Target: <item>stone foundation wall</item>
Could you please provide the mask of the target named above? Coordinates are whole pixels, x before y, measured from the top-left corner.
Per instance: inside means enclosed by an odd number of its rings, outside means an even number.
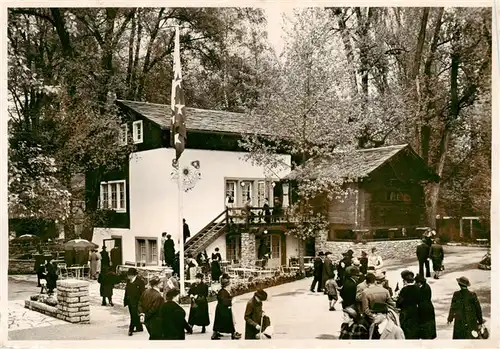
[[[44,303],[36,301],[29,300],[25,300],[25,308],[39,312],[52,317],[59,318],[58,316],[59,312],[57,308],[57,307],[50,306]]]
[[[9,275],[30,274],[35,274],[34,266],[35,264],[35,260],[33,259],[9,259],[8,272]]]
[[[241,267],[246,268],[250,268],[255,266],[256,256],[256,246],[255,235],[244,231],[241,235]]]
[[[361,250],[369,253],[373,247],[377,247],[377,253],[385,260],[393,259],[400,260],[416,257],[416,248],[421,242],[420,238],[413,240],[378,241],[370,241],[365,243],[361,243],[337,241],[325,241],[317,243],[316,251],[331,252],[334,256],[334,260],[340,260],[342,257],[342,253],[350,249],[354,250],[354,256],[357,257],[361,256]]]
[[[72,323],[86,323],[90,322],[89,285],[88,281],[69,279],[67,280],[61,280],[57,281],[57,297],[58,303],[57,307],[59,312],[57,316],[59,318]]]

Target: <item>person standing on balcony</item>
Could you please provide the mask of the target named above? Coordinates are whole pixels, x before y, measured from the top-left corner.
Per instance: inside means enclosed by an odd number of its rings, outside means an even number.
[[[211,263],[211,274],[212,282],[219,282],[219,279],[222,273],[221,270],[220,263],[222,260],[221,254],[219,253],[219,249],[217,246],[215,249],[215,253],[212,253],[211,258],[212,262]]]
[[[184,244],[185,244],[187,240],[190,236],[190,232],[188,224],[187,224],[185,219],[183,219],[183,238]]]
[[[317,283],[317,292],[321,292],[323,283],[322,284],[323,264],[323,260],[324,252],[320,251],[314,261],[313,281],[310,288],[311,292],[314,292],[314,289]]]
[[[265,223],[270,224],[271,222],[271,212],[268,199],[266,198],[265,198],[263,206],[264,215],[264,219]]]
[[[167,234],[166,236],[167,238],[164,243],[164,257],[166,265],[173,268],[174,263],[175,251],[174,242],[171,238],[171,234]]]
[[[228,214],[230,223],[234,223],[232,215],[234,214],[233,210],[232,210],[234,206],[234,197],[230,194],[228,194],[226,195],[225,206],[228,211]]]
[[[272,214],[273,216],[273,221],[276,222],[280,221],[283,213],[282,205],[279,199],[280,198],[275,198],[274,201],[274,205]]]

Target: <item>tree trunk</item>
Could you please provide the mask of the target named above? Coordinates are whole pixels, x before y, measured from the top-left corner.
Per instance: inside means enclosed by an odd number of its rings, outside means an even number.
[[[350,39],[349,33],[347,31],[345,20],[345,14],[342,10],[338,15],[338,24],[341,30],[341,37],[344,45],[344,49],[346,56],[349,68],[350,83],[351,95],[352,97],[356,96],[358,92],[357,83],[357,79],[354,60],[353,49]]]
[[[450,90],[450,105],[449,114],[446,121],[440,143],[439,148],[439,159],[436,168],[436,172],[440,177],[442,176],[448,153],[450,140],[452,131],[452,125],[458,116],[460,109],[460,103],[458,95],[458,77],[460,61],[460,56],[454,49],[451,54]],[[441,181],[440,181],[431,185],[429,218],[429,223],[432,227],[436,227],[436,217],[438,210],[439,196]],[[458,39],[460,33],[456,33],[456,38]]]
[[[137,38],[136,43],[135,54],[131,77],[130,98],[134,100],[141,100],[138,95],[137,86],[137,76],[139,60],[139,54],[141,45],[142,31],[142,26],[141,9],[139,8],[137,12]]]
[[[132,26],[130,35],[129,40],[129,44],[128,51],[129,49],[128,58],[127,72],[126,81],[126,85],[128,90],[126,95],[130,96],[131,84],[131,79],[132,71],[134,60],[134,43],[135,39],[136,21],[136,16],[135,13],[132,19]]]

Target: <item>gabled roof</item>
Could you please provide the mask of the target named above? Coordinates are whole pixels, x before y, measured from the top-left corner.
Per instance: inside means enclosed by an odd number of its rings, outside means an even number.
[[[396,155],[404,151],[408,151],[411,156],[416,157],[419,162],[420,160],[427,173],[428,177],[436,177],[433,171],[426,166],[423,161],[412,149],[409,145],[405,144],[375,148],[355,150],[348,152],[335,152],[328,156],[310,159],[305,164],[293,170],[286,178],[290,180],[299,180],[302,178],[313,179],[329,177],[339,178],[358,179],[370,176],[370,174],[392,159]]]
[[[256,128],[252,121],[254,119],[247,114],[223,111],[209,110],[193,108],[185,108],[186,116],[186,126],[189,131],[196,131],[220,133],[239,134],[253,134]],[[118,104],[124,106],[141,115],[164,129],[170,129],[171,109],[170,105],[158,104],[125,100],[117,100]]]

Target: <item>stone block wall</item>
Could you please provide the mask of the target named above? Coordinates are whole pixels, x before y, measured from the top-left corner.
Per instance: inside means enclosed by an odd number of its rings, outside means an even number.
[[[86,323],[90,322],[90,309],[89,282],[81,280],[68,279],[66,280],[61,280],[57,281],[57,294],[58,306],[57,304],[58,311],[57,318],[73,323]]]
[[[8,272],[9,275],[30,274],[35,274],[34,266],[35,264],[35,260],[33,259],[9,259]]]
[[[316,241],[316,251],[330,252],[334,255],[334,260],[340,260],[342,257],[342,253],[350,249],[354,250],[354,256],[357,257],[361,256],[361,251],[370,252],[373,247],[377,247],[377,253],[385,260],[403,260],[416,257],[416,248],[421,242],[420,238],[413,240],[376,241],[371,241],[364,243],[357,243],[349,241]]]
[[[256,256],[256,246],[255,235],[248,232],[242,232],[241,237],[241,259],[240,263],[242,268],[251,268],[255,266]]]

